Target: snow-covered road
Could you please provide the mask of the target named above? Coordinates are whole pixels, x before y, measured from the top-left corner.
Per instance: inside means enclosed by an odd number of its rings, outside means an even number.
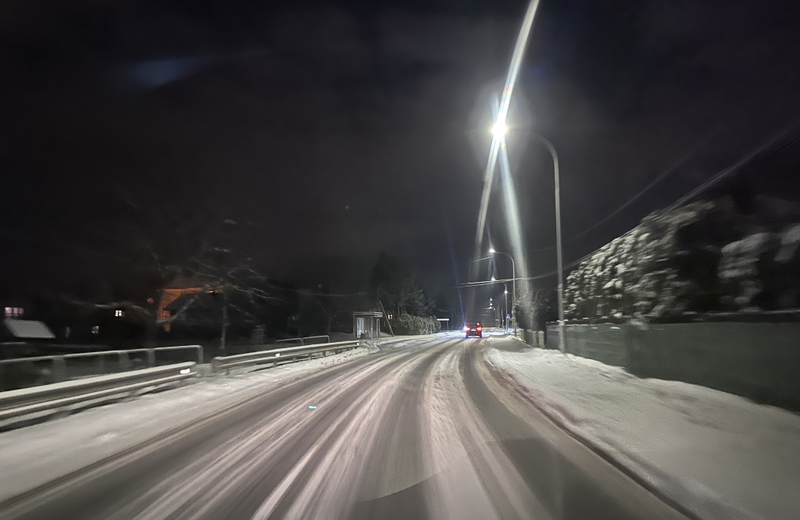
[[[223,409],[176,432],[154,433],[151,441],[98,461],[57,480],[0,503],[0,517],[39,519],[58,518],[108,519],[335,518],[569,519],[684,518],[677,512],[550,422],[489,369],[485,356],[487,340],[465,339],[459,334],[419,341],[358,358],[230,403]],[[142,409],[140,421],[154,420]],[[113,416],[114,405],[102,408]],[[160,396],[170,401],[170,391]]]

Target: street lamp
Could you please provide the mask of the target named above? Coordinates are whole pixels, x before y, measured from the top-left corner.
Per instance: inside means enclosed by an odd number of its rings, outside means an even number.
[[[508,130],[506,126],[503,121],[497,120],[490,130],[493,135],[498,140],[504,137]]]
[[[560,349],[563,354],[566,350],[565,339],[565,324],[564,311],[563,288],[563,269],[562,246],[561,221],[560,190],[560,186],[559,163],[557,153],[551,142],[539,134],[531,133],[531,135],[539,140],[545,145],[552,157],[554,169],[554,185],[556,224],[557,253],[558,273],[558,295]]]
[[[504,319],[504,333],[507,333],[508,329],[508,324],[507,320],[508,314],[508,304],[507,300],[508,298],[508,294],[507,285],[504,291],[504,302],[505,306]],[[504,285],[505,287],[505,283],[504,281]]]
[[[504,304],[503,308],[504,312],[502,321],[504,329],[504,332],[507,332],[508,326],[507,320],[508,312],[508,293],[507,286],[506,282],[498,282],[495,276],[492,276],[491,279],[492,282],[502,283],[504,286]],[[498,311],[500,308],[498,306]]]
[[[504,255],[510,259],[512,264],[512,319],[514,323],[514,332],[515,338],[517,335],[517,324],[515,308],[516,298],[516,281],[515,266],[515,262],[512,256],[506,253],[501,252],[496,250],[495,248],[491,247],[488,252],[493,255],[496,254]]]

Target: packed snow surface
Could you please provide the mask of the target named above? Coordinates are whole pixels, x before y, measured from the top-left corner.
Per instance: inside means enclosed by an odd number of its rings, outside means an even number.
[[[226,376],[216,376],[201,378],[192,384],[158,393],[142,395],[135,399],[93,408],[62,418],[6,432],[0,435],[0,501],[93,463],[162,433],[223,409],[233,404],[319,370],[364,356],[374,351],[374,347],[361,347],[339,354],[257,371],[251,369]]]
[[[712,519],[795,519],[800,517],[800,416],[778,408],[758,404],[737,396],[695,385],[680,382],[637,378],[618,368],[595,361],[549,350],[520,348],[519,343],[512,339],[492,340],[493,347],[486,352],[489,362],[521,384],[534,403],[570,431],[617,460],[635,474],[702,517]]]

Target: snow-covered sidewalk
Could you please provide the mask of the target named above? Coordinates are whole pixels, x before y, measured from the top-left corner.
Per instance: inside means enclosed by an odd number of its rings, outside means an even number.
[[[374,347],[361,347],[344,353],[253,372],[204,378],[186,386],[82,411],[66,417],[0,434],[0,501],[57,478],[119,452],[160,434],[221,410],[250,396],[265,392],[316,371],[364,356],[374,351]]]
[[[512,352],[490,348],[487,355],[490,363],[511,376],[526,388],[532,400],[565,428],[614,458],[631,471],[703,518],[714,519],[794,519],[800,517],[800,416],[782,409],[761,405],[737,396],[699,386],[679,382],[636,378],[621,369],[583,358],[540,349]],[[503,348],[502,343],[515,339],[490,339],[490,345]]]

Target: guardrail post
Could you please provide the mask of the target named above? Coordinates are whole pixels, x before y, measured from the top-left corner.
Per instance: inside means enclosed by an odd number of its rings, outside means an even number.
[[[154,348],[150,348],[146,350],[147,359],[147,363],[148,367],[156,367],[155,352]]]
[[[203,349],[202,345],[198,345],[197,347],[198,353],[198,358],[197,362],[199,366],[199,364],[203,364],[204,360]]]
[[[127,352],[121,350],[118,355],[119,363],[121,370],[125,371],[130,369],[130,360]]]
[[[97,373],[100,374],[104,374],[105,372],[105,356],[103,355],[98,355],[95,364],[95,368]]]
[[[66,364],[65,360],[63,356],[58,356],[53,358],[52,369],[52,373],[54,382],[62,382],[67,380],[66,368]]]

